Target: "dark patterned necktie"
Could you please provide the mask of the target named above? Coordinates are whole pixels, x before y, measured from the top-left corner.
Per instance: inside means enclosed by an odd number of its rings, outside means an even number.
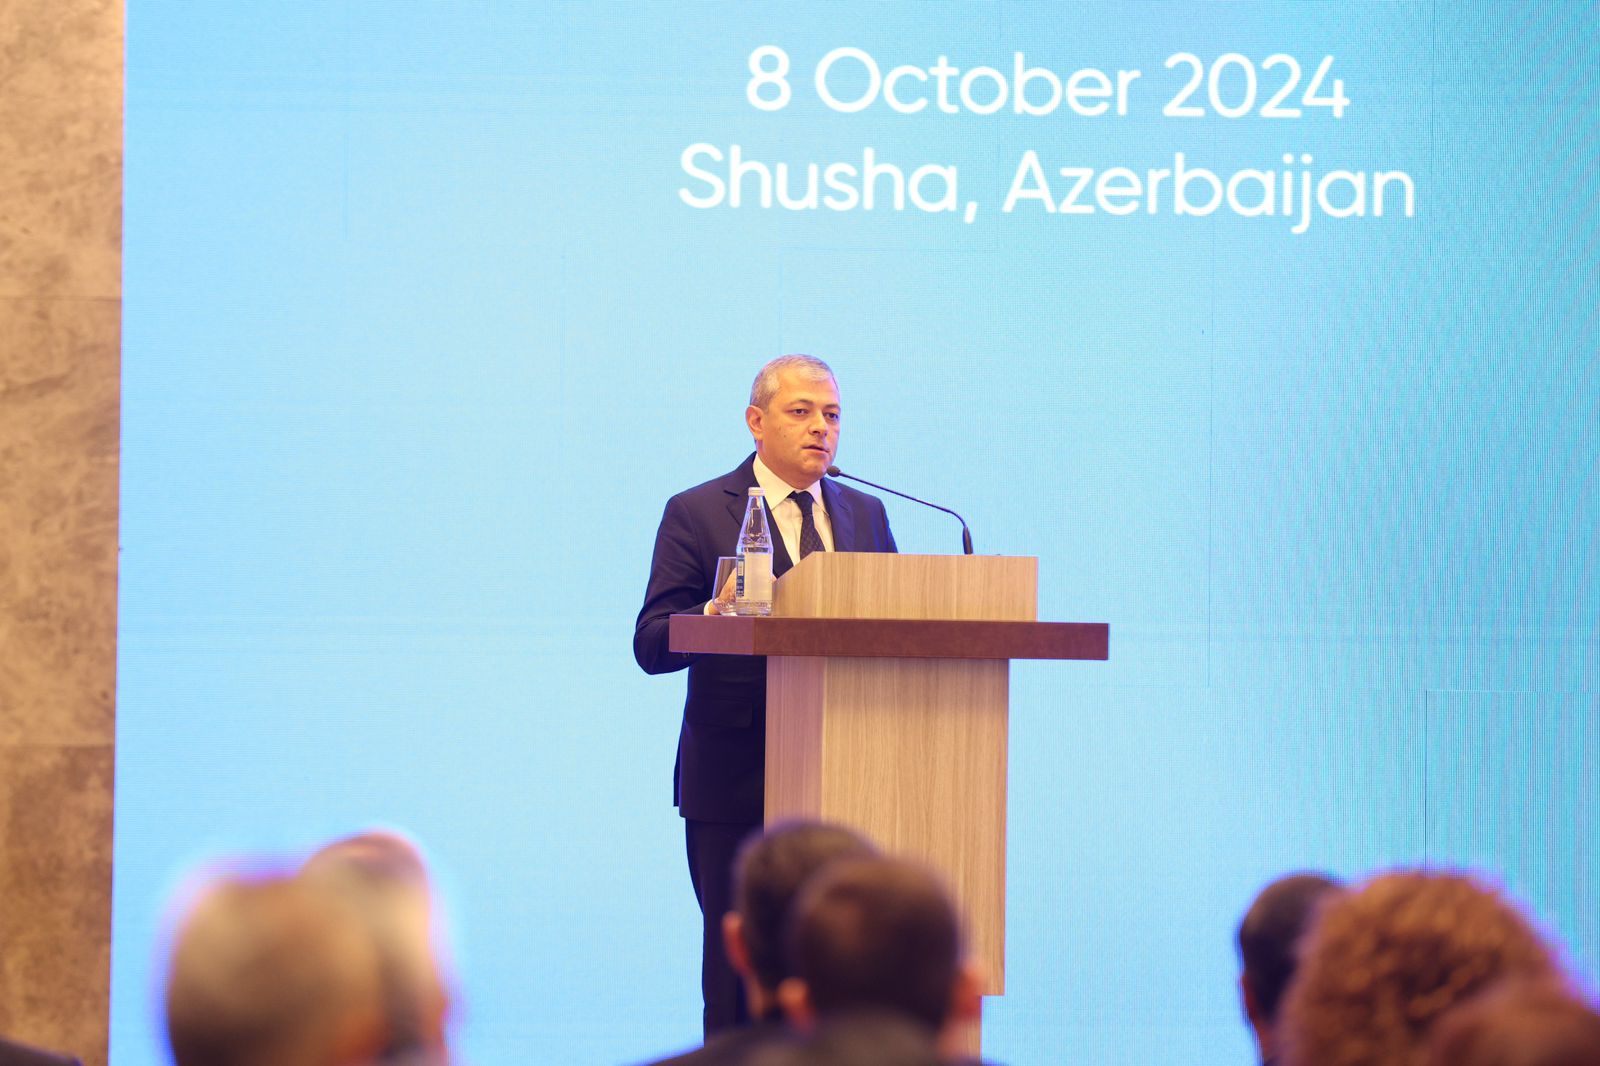
[[[814,497],[808,492],[796,491],[791,493],[789,498],[795,501],[801,512],[802,518],[799,541],[799,558],[803,559],[813,552],[826,550],[817,528],[813,516]]]

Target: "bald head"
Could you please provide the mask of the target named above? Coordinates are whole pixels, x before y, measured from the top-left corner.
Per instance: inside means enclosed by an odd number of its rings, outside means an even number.
[[[419,847],[404,835],[390,830],[369,830],[337,839],[321,847],[306,860],[303,871],[312,875],[332,870],[347,875],[363,878],[371,883],[396,886],[409,886],[425,893],[429,891],[429,879],[426,862]]]
[[[349,903],[339,895],[292,877],[256,879],[228,878],[214,883],[200,896],[182,920],[172,949],[165,1000],[168,1035],[176,1066],[341,1066],[368,1061],[381,1047],[382,1021],[379,963],[374,947]]]
[[[372,830],[336,840],[318,850],[304,864],[301,875],[307,882],[342,895],[358,913],[360,925],[376,947],[379,962],[387,1037],[384,1050],[392,1056],[414,1051],[440,1052],[444,1048],[449,999],[439,959],[430,877],[421,850],[406,837],[388,830]]]

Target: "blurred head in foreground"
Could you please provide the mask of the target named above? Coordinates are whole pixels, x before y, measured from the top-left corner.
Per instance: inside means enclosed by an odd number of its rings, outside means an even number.
[[[302,879],[343,895],[355,908],[378,953],[386,1027],[385,1058],[391,1060],[418,1054],[443,1055],[449,999],[438,958],[434,903],[426,863],[419,848],[403,836],[389,831],[368,831],[331,842],[313,854],[302,867]]]
[[[1339,883],[1321,874],[1302,873],[1286,876],[1271,883],[1258,894],[1240,924],[1237,935],[1241,964],[1239,983],[1243,1011],[1254,1032],[1262,1062],[1271,1062],[1277,1055],[1276,1025],[1282,998],[1296,969],[1296,949],[1318,907],[1326,898],[1340,890]]]
[[[855,831],[835,824],[798,820],[775,824],[745,843],[735,863],[734,910],[724,917],[724,934],[729,960],[744,979],[752,1018],[770,1020],[777,1016],[777,990],[782,981],[794,973],[785,956],[784,931],[793,903],[806,882],[831,862],[844,858],[868,857],[877,854],[872,844]]]
[[[1431,1043],[1428,1066],[1600,1066],[1600,1013],[1558,983],[1514,982],[1498,987],[1449,1013],[1439,1022]]]
[[[1302,944],[1299,967],[1285,999],[1278,1031],[1285,1066],[1425,1066],[1429,1030],[1446,1010],[1506,978],[1551,978],[1558,971],[1551,952],[1525,918],[1502,896],[1467,876],[1421,871],[1380,875],[1353,891],[1328,900]]]
[[[795,976],[784,981],[779,994],[786,1014],[801,1030],[813,1030],[819,1020],[832,1020],[857,1011],[883,1012],[913,1021],[953,1051],[961,1026],[978,1015],[981,975],[963,960],[962,936],[956,912],[940,880],[927,868],[909,861],[881,857],[843,860],[829,865],[803,888],[791,913],[786,934],[787,955]]]
[[[349,902],[340,895],[293,877],[224,877],[203,891],[181,921],[171,953],[165,1000],[168,1037],[176,1066],[348,1066],[371,1062],[383,1049],[384,1029],[380,966],[376,948]]]

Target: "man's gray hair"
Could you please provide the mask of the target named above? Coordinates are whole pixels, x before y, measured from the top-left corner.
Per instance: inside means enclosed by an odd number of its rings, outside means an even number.
[[[809,380],[821,380],[825,378],[836,382],[833,372],[827,363],[816,357],[804,354],[787,354],[770,360],[758,372],[752,384],[749,405],[764,410],[770,403],[777,391],[780,377],[784,371],[793,369]]]

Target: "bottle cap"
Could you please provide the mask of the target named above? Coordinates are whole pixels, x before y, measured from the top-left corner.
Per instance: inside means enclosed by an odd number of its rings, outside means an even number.
[[[753,486],[748,489],[748,495],[753,497],[757,496],[764,497],[764,489],[759,486]]]

